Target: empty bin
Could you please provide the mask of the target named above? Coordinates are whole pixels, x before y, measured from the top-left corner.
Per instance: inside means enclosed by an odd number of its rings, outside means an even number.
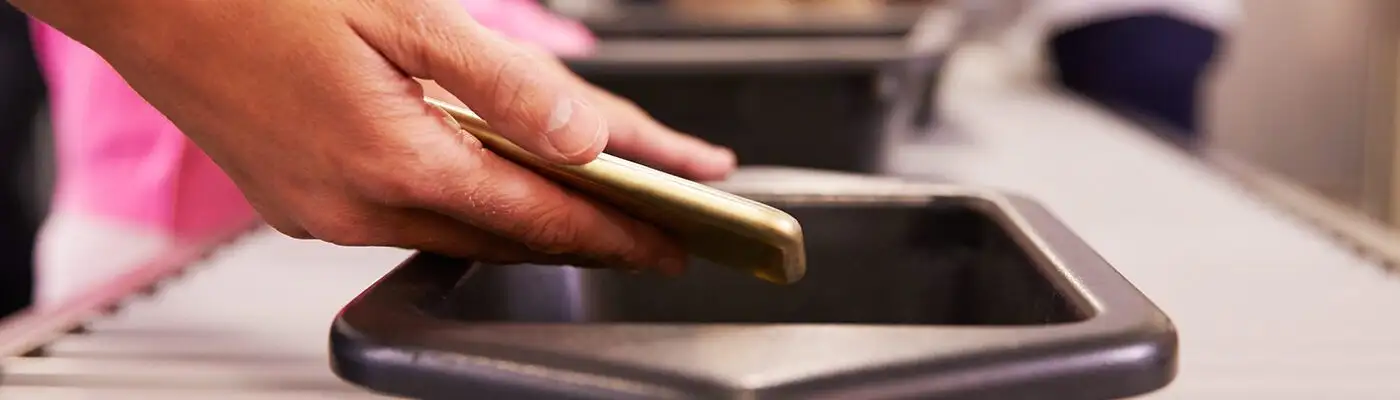
[[[488,266],[426,254],[414,256],[347,305],[331,331],[334,370],[344,379],[375,391],[424,398],[576,398],[581,399],[744,398],[1108,399],[1144,394],[1168,384],[1175,374],[1176,333],[1164,314],[1046,211],[1023,198],[956,186],[891,184],[868,188],[816,183],[810,193],[779,185],[761,192],[737,192],[789,211],[803,223],[809,258],[807,277],[791,286],[778,286],[697,259],[686,276],[670,278],[553,266]]]

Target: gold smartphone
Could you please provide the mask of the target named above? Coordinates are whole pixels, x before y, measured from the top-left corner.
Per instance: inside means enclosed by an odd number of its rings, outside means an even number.
[[[486,148],[501,156],[571,188],[603,201],[632,216],[652,223],[675,235],[684,247],[694,255],[716,263],[746,271],[761,279],[778,284],[788,284],[798,281],[805,273],[805,251],[801,227],[797,220],[788,214],[771,206],[665,173],[609,154],[602,154],[593,161],[580,165],[562,165],[545,161],[511,142],[490,128],[488,124],[468,109],[432,98],[425,98],[428,103],[445,111],[466,131],[481,141]]]

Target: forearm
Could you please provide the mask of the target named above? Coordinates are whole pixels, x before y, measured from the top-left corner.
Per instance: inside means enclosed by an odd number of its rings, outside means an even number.
[[[8,0],[8,2],[28,15],[64,32],[71,37],[84,38],[92,37],[93,33],[102,31],[122,20],[129,14],[130,5],[140,1],[121,0]]]
[[[148,47],[157,43],[190,38],[177,32],[175,21],[188,24],[197,23],[208,17],[230,18],[239,3],[259,3],[254,1],[182,0],[7,0],[30,16],[61,32],[66,36],[85,45],[105,57],[110,57],[118,52],[131,53],[133,47]]]

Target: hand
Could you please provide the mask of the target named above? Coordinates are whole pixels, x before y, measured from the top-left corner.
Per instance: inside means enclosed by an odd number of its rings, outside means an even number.
[[[314,2],[267,0],[10,0],[21,8],[102,54],[125,79],[218,163],[271,226],[293,237],[319,239],[346,246],[396,246],[497,262],[564,260],[676,272],[683,268],[684,251],[659,229],[585,199],[483,149],[480,143],[452,128],[439,112],[422,102],[423,90],[412,78],[436,81],[519,145],[554,163],[582,163],[592,160],[607,144],[610,132],[632,132],[633,155],[661,165],[700,165],[699,172],[722,174],[732,163],[730,153],[673,135],[644,134],[646,120],[611,120],[618,112],[595,105],[598,93],[561,70],[476,24],[450,0],[377,0]]]
[[[608,152],[696,180],[717,180],[725,177],[734,170],[736,162],[735,156],[731,150],[715,146],[691,136],[679,133],[651,118],[646,112],[630,101],[598,88],[574,75],[556,57],[539,47],[522,44],[546,66],[574,78],[577,83],[583,87],[590,103],[596,105],[608,121],[609,131]],[[462,105],[467,105],[453,96],[451,92],[432,81],[420,80],[428,96]],[[703,152],[707,156],[695,157],[696,152]]]

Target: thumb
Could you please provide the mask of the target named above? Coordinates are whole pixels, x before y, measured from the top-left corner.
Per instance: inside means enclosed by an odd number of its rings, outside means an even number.
[[[389,11],[351,21],[362,38],[402,70],[413,77],[435,81],[464,103],[515,144],[547,160],[559,163],[580,164],[593,160],[607,145],[608,131],[604,115],[597,106],[589,102],[587,92],[564,71],[550,68],[548,61],[475,22],[460,8],[451,2],[429,1],[382,2]]]

